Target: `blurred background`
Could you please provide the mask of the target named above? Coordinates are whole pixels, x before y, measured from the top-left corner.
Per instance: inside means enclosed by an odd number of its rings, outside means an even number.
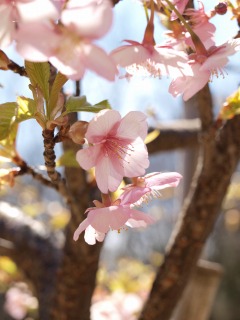
[[[150,156],[150,166],[147,172],[158,171],[177,171],[184,177],[178,188],[163,190],[162,199],[153,201],[142,209],[154,217],[158,222],[144,230],[130,230],[119,232],[109,232],[101,256],[100,269],[98,275],[98,286],[94,297],[93,318],[97,308],[109,308],[112,315],[116,312],[116,317],[111,319],[132,319],[129,314],[137,315],[152,283],[156,268],[162,263],[166,246],[173,229],[183,201],[188,191],[191,177],[194,172],[198,148],[184,151],[164,152]],[[149,126],[158,128],[162,125],[170,126],[172,121],[180,121],[186,118],[197,118],[197,111],[189,103],[184,105],[181,98],[173,98],[168,92],[169,79],[145,79],[133,78],[130,82],[125,79],[117,79],[113,84],[88,71],[81,83],[81,94],[87,96],[87,100],[93,104],[108,99],[112,107],[118,110],[124,115],[131,110],[140,110],[149,115]],[[203,259],[220,263],[224,270],[222,280],[212,310],[211,320],[240,320],[240,168],[232,177],[232,182],[222,208],[222,212],[203,253]],[[36,182],[30,177],[17,178],[14,188],[0,186],[0,209],[10,205],[18,207],[25,214],[36,219],[52,230],[61,233],[69,218],[69,213],[62,200],[56,192]],[[31,292],[31,285],[26,283],[14,262],[4,256],[0,256],[0,282],[1,302],[0,319],[36,319],[37,302]],[[145,25],[145,15],[140,3],[134,0],[123,0],[115,8],[115,18],[112,31],[98,43],[109,52],[122,44],[124,38],[142,42]],[[41,170],[41,166],[44,162],[41,129],[32,119],[21,123],[17,142],[19,153],[31,165]],[[227,75],[225,79],[217,78],[209,85],[214,103],[214,112],[216,116],[225,99],[239,87],[239,53],[232,57],[226,68]],[[0,103],[15,101],[17,95],[31,96],[27,80],[7,71],[0,71]],[[214,17],[212,21],[216,26],[216,42],[219,46],[237,33],[237,23],[227,15]],[[156,15],[156,43],[164,43],[163,29]],[[24,61],[15,53],[13,45],[5,51],[11,59],[22,65]],[[65,87],[65,94],[74,94],[75,86],[70,80]],[[203,1],[207,10],[212,9],[219,1]],[[91,120],[92,114],[81,114],[81,120]],[[59,158],[62,153],[59,143],[56,152]],[[117,318],[117,312],[122,312],[122,317]],[[0,245],[5,245],[4,240],[0,238]],[[99,304],[104,299],[105,305]],[[58,168],[63,173],[63,167]],[[5,162],[2,166],[9,166]]]

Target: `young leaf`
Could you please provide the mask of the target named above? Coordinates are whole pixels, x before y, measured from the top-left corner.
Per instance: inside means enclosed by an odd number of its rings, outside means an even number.
[[[71,97],[67,100],[66,107],[66,111],[61,115],[66,115],[67,113],[74,112],[82,112],[80,111],[87,112],[91,112],[96,113],[104,109],[111,109],[111,107],[107,100],[102,101],[97,104],[93,105],[87,102],[85,95],[80,97]]]
[[[102,101],[94,105],[93,107],[97,107],[96,106],[103,108],[101,109],[112,109],[112,108],[108,100],[102,100]]]
[[[17,96],[17,101],[18,105],[16,118],[17,122],[19,122],[27,120],[33,118],[35,118],[36,108],[36,102],[32,99],[21,96],[21,97],[19,96],[18,98]]]
[[[39,87],[41,90],[44,98],[46,102],[47,110],[47,116],[51,115],[49,110],[48,110],[49,90],[49,89],[50,67],[48,62],[43,62],[39,63],[27,61],[25,61],[25,65],[26,71],[30,79],[31,83],[34,87]]]
[[[51,115],[50,118],[50,120],[54,119],[55,115],[56,117],[56,112],[54,112],[58,101],[59,95],[63,86],[68,80],[68,78],[64,75],[59,72],[56,76],[51,89],[49,101],[49,111]]]
[[[14,119],[15,114],[17,106],[17,103],[15,102],[10,102],[8,103],[0,104],[0,124],[1,122],[0,131],[0,140],[7,138],[11,130],[11,126]]]
[[[8,136],[4,139],[0,141],[0,156],[5,158],[10,159],[14,158],[17,154],[16,147],[16,138],[18,130],[18,126],[15,122],[11,127],[11,129]]]

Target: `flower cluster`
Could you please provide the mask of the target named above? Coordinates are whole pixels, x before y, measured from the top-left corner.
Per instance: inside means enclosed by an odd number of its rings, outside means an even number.
[[[83,138],[83,132],[85,132],[84,140],[89,144],[86,148],[79,150],[76,157],[81,167],[86,170],[95,167],[96,180],[98,187],[102,193],[103,202],[94,201],[95,207],[87,209],[87,217],[79,226],[74,234],[74,240],[78,239],[80,234],[85,230],[85,241],[89,244],[94,244],[98,241],[103,241],[108,230],[120,230],[129,227],[145,227],[155,221],[152,218],[144,213],[134,209],[134,206],[141,204],[148,201],[152,198],[160,196],[159,191],[167,187],[176,187],[181,179],[181,175],[175,172],[165,173],[155,173],[149,174],[143,177],[138,177],[145,174],[145,169],[149,166],[148,153],[145,145],[144,140],[147,135],[147,127],[146,116],[141,112],[129,112],[125,117],[121,118],[119,111],[105,109],[99,112],[89,123],[86,130],[86,123],[79,122],[81,137],[80,142]],[[132,179],[133,183],[124,187],[121,195],[117,200],[113,201],[109,192],[115,192],[118,188],[124,176]],[[84,124],[85,130],[81,130]],[[77,132],[75,124],[75,131],[71,132]]]
[[[214,76],[223,75],[223,68],[228,61],[228,57],[240,49],[240,39],[231,40],[222,45],[217,47],[214,39],[215,27],[209,20],[215,15],[226,13],[229,6],[227,2],[220,3],[210,13],[206,13],[203,5],[199,0],[199,9],[186,9],[187,0],[154,0],[144,1],[144,5],[151,6],[151,13],[142,42],[137,42],[131,39],[125,40],[127,44],[115,49],[109,54],[93,42],[105,35],[111,28],[113,17],[112,4],[110,0],[62,0],[58,1],[50,0],[2,0],[0,4],[1,21],[0,26],[0,49],[5,48],[14,40],[17,49],[24,59],[37,62],[48,61],[70,79],[77,80],[83,77],[86,69],[90,69],[108,80],[113,81],[119,72],[117,67],[125,68],[126,72],[124,76],[131,77],[135,75],[159,77],[167,76],[173,79],[168,91],[174,96],[182,94],[185,101],[190,98],[197,92]],[[154,19],[155,9],[164,12],[169,12],[169,19],[174,27],[167,34],[167,41],[163,43],[156,43],[154,39]]]

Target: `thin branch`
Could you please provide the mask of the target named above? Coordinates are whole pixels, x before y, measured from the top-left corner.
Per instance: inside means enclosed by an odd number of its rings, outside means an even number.
[[[73,201],[72,197],[68,191],[65,180],[62,178],[60,173],[55,169],[56,165],[55,161],[56,157],[54,149],[55,145],[54,138],[54,130],[52,130],[44,129],[42,133],[44,140],[44,156],[45,164],[49,178],[51,179],[52,183],[56,185],[58,187],[56,187],[60,194],[64,196],[68,204],[72,202]]]
[[[18,170],[17,176],[18,176],[22,175],[27,174],[31,175],[34,179],[38,181],[42,184],[46,186],[55,189],[57,192],[58,190],[58,185],[53,183],[53,182],[42,174],[38,172],[33,168],[26,163],[24,164],[26,165],[19,167],[19,172]]]
[[[21,76],[28,77],[27,73],[24,67],[20,66],[16,63],[14,61],[10,60],[10,62],[7,66],[9,70],[13,71],[15,73],[19,74]]]
[[[204,166],[198,165],[197,173],[191,187],[190,193],[184,204],[180,219],[176,228],[172,243],[164,261],[158,272],[148,299],[141,316],[139,320],[168,320],[198,260],[206,240],[213,228],[220,211],[221,205],[228,187],[230,183],[231,177],[237,166],[240,156],[240,116],[237,116],[226,123],[215,140],[210,147],[210,157],[209,161],[203,163]]]
[[[158,128],[160,131],[160,135],[154,140],[148,144],[147,143],[148,152],[151,154],[163,151],[172,151],[178,149],[185,149],[187,146],[192,148],[197,147],[199,143],[200,123],[198,119],[194,119],[192,120],[178,120],[163,126],[160,125]],[[150,133],[153,129],[150,129]]]

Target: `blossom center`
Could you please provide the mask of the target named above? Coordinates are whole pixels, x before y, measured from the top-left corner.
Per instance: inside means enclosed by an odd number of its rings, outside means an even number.
[[[127,155],[131,155],[132,152],[134,152],[134,148],[131,144],[127,142],[122,139],[114,137],[109,137],[102,141],[103,144],[104,142],[104,155],[107,157],[113,157],[118,159],[123,160],[125,159]]]
[[[151,76],[155,78],[161,78],[161,70],[160,65],[161,64],[157,63],[151,59],[148,59],[140,63],[131,65],[126,67],[126,70],[129,74],[134,75],[145,77]]]

